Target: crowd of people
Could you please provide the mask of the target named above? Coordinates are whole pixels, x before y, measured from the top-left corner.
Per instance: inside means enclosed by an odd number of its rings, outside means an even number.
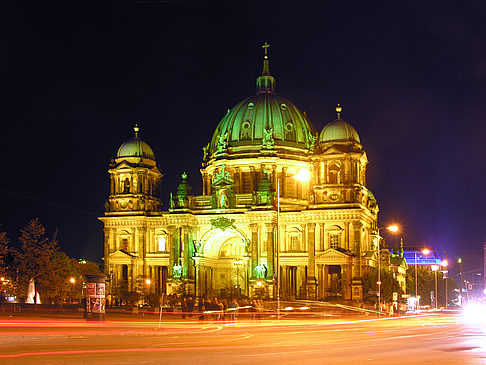
[[[189,317],[197,316],[199,320],[230,321],[235,321],[241,312],[250,313],[253,319],[259,319],[264,311],[264,305],[262,300],[250,300],[242,298],[238,300],[235,297],[230,299],[214,297],[211,299],[207,297],[201,298],[195,298],[191,296],[180,296],[172,294],[167,297],[167,303],[163,303],[163,306],[167,305],[171,312],[180,308],[182,320]]]

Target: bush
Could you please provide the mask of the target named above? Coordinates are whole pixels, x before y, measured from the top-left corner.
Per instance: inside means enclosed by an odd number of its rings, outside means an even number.
[[[150,307],[155,308],[160,306],[160,296],[154,293],[150,293],[145,297],[146,301],[148,301]]]

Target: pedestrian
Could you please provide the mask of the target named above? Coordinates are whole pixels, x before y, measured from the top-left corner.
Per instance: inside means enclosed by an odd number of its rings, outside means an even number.
[[[204,310],[205,312],[204,303],[204,298],[199,298],[198,301],[198,309],[200,314],[199,316],[199,320],[204,320]]]
[[[213,317],[214,321],[218,321],[220,318],[220,304],[217,297],[214,297],[213,300],[211,308],[211,310],[213,313]]]
[[[226,300],[224,298],[221,302],[220,300],[220,309],[221,313],[220,318],[222,321],[225,321],[225,318],[228,307],[228,304]]]
[[[188,316],[191,317],[192,317],[192,314],[195,303],[193,298],[191,297],[193,296],[189,296],[188,301],[187,299],[187,304]]]
[[[255,320],[257,318],[258,306],[257,301],[255,300],[253,300],[251,304],[251,306],[250,310],[252,313],[252,320]]]
[[[182,319],[185,319],[187,311],[187,299],[186,297],[182,297],[181,302],[181,313]]]
[[[205,298],[204,302],[205,314],[205,319],[207,314],[209,315],[208,311],[209,312],[212,311],[212,304],[209,298]],[[211,317],[207,317],[209,320],[210,318]]]
[[[229,320],[230,322],[234,322],[236,320],[236,316],[237,312],[238,304],[235,298],[233,298],[230,302],[228,306],[228,310]]]

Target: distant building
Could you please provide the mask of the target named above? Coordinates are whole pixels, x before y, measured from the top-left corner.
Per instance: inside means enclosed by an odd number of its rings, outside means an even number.
[[[171,197],[169,209],[163,210],[160,195],[162,176],[151,147],[139,138],[137,126],[134,137],[121,145],[110,168],[110,195],[106,203],[106,214],[99,219],[104,223],[104,249],[105,273],[112,278],[112,290],[146,290],[157,293],[182,293],[202,295],[258,295],[276,297],[276,271],[280,269],[281,295],[284,299],[299,298],[323,299],[331,297],[359,300],[363,297],[362,280],[370,269],[377,266],[377,223],[378,205],[374,196],[366,186],[366,171],[368,160],[356,130],[341,118],[341,107],[336,108],[337,118],[317,133],[304,112],[291,102],[277,95],[275,78],[269,73],[269,60],[265,54],[262,74],[258,77],[256,94],[247,98],[228,111],[216,128],[210,142],[203,148],[202,169],[202,196],[193,196],[185,173],[177,190]],[[307,173],[310,180],[302,182],[294,177]],[[177,156],[166,156],[168,162]],[[145,288],[147,277],[151,286]],[[397,270],[403,277],[405,271]]]
[[[436,250],[432,249],[429,249],[430,252],[427,255],[422,252],[423,249],[417,247],[416,249],[405,250],[403,255],[408,265],[414,266],[415,264],[424,266],[437,265],[441,265],[442,261],[443,261]]]

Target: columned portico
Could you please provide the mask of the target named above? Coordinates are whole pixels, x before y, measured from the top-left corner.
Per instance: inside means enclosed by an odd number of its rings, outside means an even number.
[[[333,249],[329,249],[316,256],[316,262],[318,270],[318,276],[317,280],[319,285],[318,298],[324,300],[333,298],[337,300],[340,299],[351,300],[352,270],[353,257],[349,254],[344,253]]]

